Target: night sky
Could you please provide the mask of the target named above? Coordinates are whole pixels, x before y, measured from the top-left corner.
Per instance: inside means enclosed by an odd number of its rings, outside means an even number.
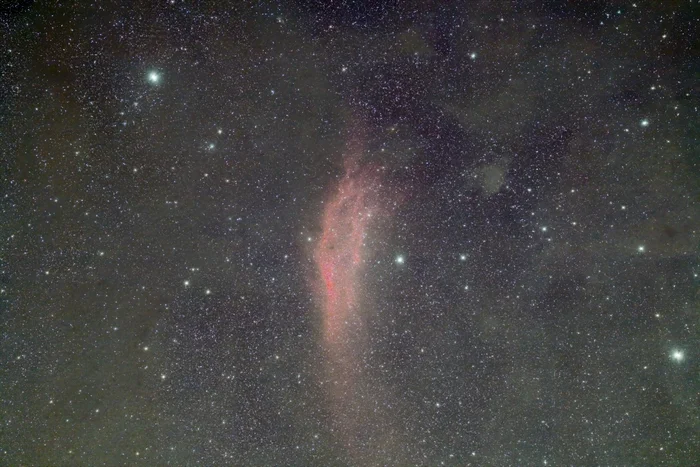
[[[176,465],[287,466],[595,466],[700,466],[700,118],[700,6],[697,1],[315,1],[265,2],[68,0],[1,2],[0,15],[0,466]]]

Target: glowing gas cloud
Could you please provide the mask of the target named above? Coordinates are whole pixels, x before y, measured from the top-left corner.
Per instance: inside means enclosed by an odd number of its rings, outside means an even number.
[[[344,156],[344,173],[332,187],[323,205],[320,238],[313,251],[315,270],[314,288],[321,315],[324,362],[323,385],[327,388],[328,408],[333,419],[335,436],[358,465],[372,465],[377,463],[376,454],[392,451],[394,456],[399,456],[402,437],[394,425],[386,408],[395,406],[391,393],[381,382],[368,364],[371,353],[368,325],[377,317],[372,311],[375,305],[366,290],[372,279],[369,268],[373,244],[393,209],[401,199],[398,193],[392,193],[382,184],[384,171],[364,158],[364,132],[352,127]]]
[[[367,413],[373,391],[377,389],[365,376],[365,367],[362,362],[364,353],[368,350],[365,323],[369,303],[363,289],[368,255],[368,245],[371,241],[370,225],[374,225],[374,218],[383,208],[380,194],[381,186],[381,170],[363,161],[362,156],[364,149],[362,133],[354,129],[351,133],[344,157],[344,173],[331,190],[328,199],[324,202],[321,220],[322,235],[313,252],[316,269],[315,287],[322,320],[322,346],[324,351],[325,377],[329,406],[340,442],[344,444],[351,455],[356,456],[366,443],[359,440],[367,437],[366,430],[362,429],[363,424],[372,414]]]
[[[359,310],[359,298],[362,285],[360,276],[364,266],[367,229],[378,202],[377,191],[380,185],[376,169],[361,168],[358,163],[362,150],[361,142],[354,140],[349,144],[345,160],[345,173],[331,197],[325,204],[321,223],[322,235],[315,251],[315,260],[320,281],[321,306],[323,315],[323,330],[325,343],[329,346],[336,346],[347,344],[352,334],[362,326]]]

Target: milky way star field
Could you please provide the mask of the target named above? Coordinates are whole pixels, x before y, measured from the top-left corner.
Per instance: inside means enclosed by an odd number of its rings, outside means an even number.
[[[700,4],[696,1],[435,0],[45,1],[0,1],[0,466],[400,466],[699,466],[700,457]]]

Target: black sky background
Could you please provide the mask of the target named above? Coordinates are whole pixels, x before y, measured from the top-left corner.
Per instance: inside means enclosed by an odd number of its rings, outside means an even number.
[[[0,8],[0,131],[1,147],[0,254],[0,465],[696,465],[700,462],[698,334],[698,187],[698,34],[699,8],[696,2],[559,1],[351,2],[22,2]],[[364,274],[370,346],[361,351],[364,375],[383,389],[366,401],[380,416],[367,418],[367,443],[349,451],[340,440],[325,399],[319,313],[310,284],[316,273],[312,259],[324,205],[343,172],[343,153],[353,121],[366,128],[365,163],[383,166],[385,188],[395,195],[385,217],[367,233],[368,265]],[[377,448],[371,437],[385,430],[396,431],[395,442]]]

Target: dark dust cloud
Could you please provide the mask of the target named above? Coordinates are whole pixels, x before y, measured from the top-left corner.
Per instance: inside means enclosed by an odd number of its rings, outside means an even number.
[[[4,1],[0,7],[0,246],[0,465],[75,466],[117,465],[292,466],[453,466],[600,465],[687,466],[700,465],[700,261],[700,119],[700,7],[697,1],[235,1],[70,1]]]

